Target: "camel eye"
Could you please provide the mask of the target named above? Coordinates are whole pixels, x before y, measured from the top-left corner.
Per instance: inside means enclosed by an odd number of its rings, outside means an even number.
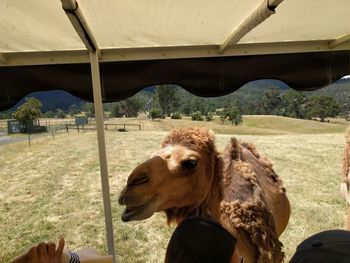
[[[197,164],[197,160],[189,159],[190,160],[186,160],[181,163],[182,167],[182,168],[189,169],[193,169],[195,168]]]

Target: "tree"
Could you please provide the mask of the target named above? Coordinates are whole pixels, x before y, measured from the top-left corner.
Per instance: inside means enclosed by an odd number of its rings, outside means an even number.
[[[219,112],[220,122],[222,125],[223,125],[228,117],[229,117],[228,110],[223,110]]]
[[[118,102],[114,104],[111,111],[112,117],[114,117],[118,118],[123,117],[123,113],[121,108],[121,104]]]
[[[263,113],[271,115],[271,114],[275,115],[279,115],[280,113],[280,109],[282,105],[281,102],[281,96],[280,91],[278,88],[274,87],[273,88],[269,88],[264,94],[262,100],[262,105]]]
[[[156,86],[156,95],[161,111],[162,117],[168,116],[174,108],[176,108],[180,106],[180,101],[178,96],[177,95],[177,86],[173,85],[160,85]]]
[[[242,118],[241,114],[240,114],[238,109],[236,107],[232,107],[231,109],[227,111],[227,114],[232,125],[235,124],[237,126],[242,122]]]
[[[12,117],[17,120],[18,120],[20,124],[23,128],[23,131],[26,132],[27,130],[27,126],[32,124],[34,120],[42,116],[41,107],[42,109],[42,103],[37,99],[33,97],[29,97],[31,98],[27,98],[25,103],[18,107],[16,111],[13,113]]]
[[[340,109],[339,105],[333,98],[326,96],[315,96],[309,98],[309,101],[306,106],[306,114],[309,119],[317,117],[320,118],[320,122],[324,122],[327,117],[335,117],[338,113],[339,115]]]
[[[285,116],[297,118],[304,119],[306,114],[305,113],[305,105],[307,101],[307,100],[306,96],[302,93],[297,91],[292,90],[288,90],[282,97],[282,103],[284,107],[284,114]]]
[[[3,111],[5,112],[0,112],[0,119],[10,119],[11,118],[13,113],[10,111]]]
[[[137,117],[139,112],[142,110],[143,106],[144,105],[142,100],[137,96],[133,96],[124,101],[121,102],[121,110],[124,114],[126,117]]]
[[[228,118],[231,122],[232,126],[234,123],[237,127],[242,121],[242,116],[239,111],[236,107],[232,107],[232,108],[221,111],[219,115],[220,117],[221,124],[223,125],[226,119]]]
[[[94,117],[95,115],[95,111],[93,103],[86,102],[83,106],[82,108],[85,113],[86,111],[86,116],[89,117]]]
[[[55,117],[57,118],[61,118],[62,119],[66,118],[66,114],[62,109],[58,108],[57,110],[56,108]]]
[[[47,118],[54,118],[55,115],[53,111],[47,111],[46,113],[45,111],[44,117]]]
[[[80,113],[81,112],[79,108],[76,104],[72,104],[70,107],[69,105],[68,112],[71,116],[73,116]]]

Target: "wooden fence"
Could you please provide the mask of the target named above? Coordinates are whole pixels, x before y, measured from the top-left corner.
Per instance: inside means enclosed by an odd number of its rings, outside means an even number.
[[[131,127],[133,129],[137,128],[135,129],[141,130],[141,125],[139,124],[104,124],[105,128],[105,130],[114,130],[123,131],[127,131],[127,127]],[[119,127],[121,128],[118,128]]]
[[[7,131],[7,121],[9,120],[0,120],[0,131]]]
[[[121,131],[136,130],[140,130],[142,129],[140,124],[104,124],[104,127],[107,132],[107,130],[112,131]],[[71,130],[77,130],[78,132],[88,130],[96,130],[96,125],[89,125],[91,124],[85,125],[80,125],[70,124],[66,124],[65,128],[68,133],[70,129]]]
[[[47,131],[51,132],[62,131],[77,130],[78,132],[86,130],[96,130],[96,123],[94,119],[89,119],[89,120],[87,125],[77,126],[75,120],[71,119],[67,120],[63,119],[37,119],[37,125],[43,126],[47,126]],[[104,127],[106,131],[119,131],[138,130],[142,130],[141,124],[128,124],[104,123]],[[0,120],[0,131],[7,131],[7,120]]]

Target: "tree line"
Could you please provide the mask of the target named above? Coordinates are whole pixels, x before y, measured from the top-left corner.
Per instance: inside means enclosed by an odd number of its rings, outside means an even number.
[[[311,119],[318,118],[321,122],[325,121],[327,117],[344,116],[348,116],[350,109],[348,101],[342,102],[341,99],[348,96],[349,98],[349,93],[345,93],[336,100],[332,94],[313,93],[301,92],[290,89],[282,89],[278,87],[267,87],[258,89],[248,85],[248,86],[228,95],[214,98],[208,98],[198,97],[175,85],[159,85],[150,90],[144,90],[125,100],[118,102],[104,104],[104,111],[109,112],[111,117],[136,117],[139,113],[144,112],[148,114],[151,119],[170,117],[174,119],[178,119],[182,116],[191,116],[193,120],[199,121],[204,120],[211,121],[214,115],[220,116],[220,121],[223,123],[228,120],[237,125],[242,121],[242,115],[276,115],[304,119]],[[39,114],[33,114],[37,117],[58,118],[65,118],[68,114],[72,117],[83,113],[88,116],[95,116],[94,108],[92,103],[72,104],[67,110],[57,109],[54,111],[41,112],[42,103],[38,100],[33,102],[33,98],[29,98],[31,107],[23,107],[24,104],[17,109],[15,113],[11,112],[2,113],[2,117],[12,118],[13,117],[17,118],[26,108],[27,111],[38,112],[32,108],[39,108]]]
[[[275,87],[270,87],[255,94],[248,90],[234,93],[229,95],[215,98],[204,98],[195,96],[188,92],[174,85],[161,85],[155,87],[154,92],[141,92],[130,98],[124,101],[109,104],[105,105],[105,109],[110,111],[113,117],[135,117],[141,112],[148,112],[151,119],[168,117],[177,118],[182,115],[191,116],[193,120],[211,119],[213,115],[219,115],[223,122],[227,119],[236,123],[241,121],[235,116],[250,115],[276,115],[304,119],[311,119],[318,118],[321,122],[325,121],[327,117],[333,117],[341,115],[347,115],[347,109],[342,108],[340,104],[330,96],[322,95],[317,95],[307,96],[305,92],[301,92],[290,89],[285,90]]]

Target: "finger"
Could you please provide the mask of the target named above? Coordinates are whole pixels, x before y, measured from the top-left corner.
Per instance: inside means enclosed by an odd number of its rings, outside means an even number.
[[[59,243],[58,241],[58,246],[56,251],[56,255],[61,256],[62,256],[63,251],[65,243],[65,242],[64,238],[60,238]]]
[[[27,256],[28,262],[36,262],[37,260],[38,254],[38,250],[37,246],[32,246],[34,247],[30,248],[27,254],[28,258]]]
[[[37,247],[38,247],[38,256],[41,257],[42,257],[47,255],[47,251],[46,244],[45,242],[40,242],[42,243],[39,243]]]
[[[46,245],[47,248],[47,252],[50,257],[54,257],[56,248],[56,244],[52,242],[48,242]]]

